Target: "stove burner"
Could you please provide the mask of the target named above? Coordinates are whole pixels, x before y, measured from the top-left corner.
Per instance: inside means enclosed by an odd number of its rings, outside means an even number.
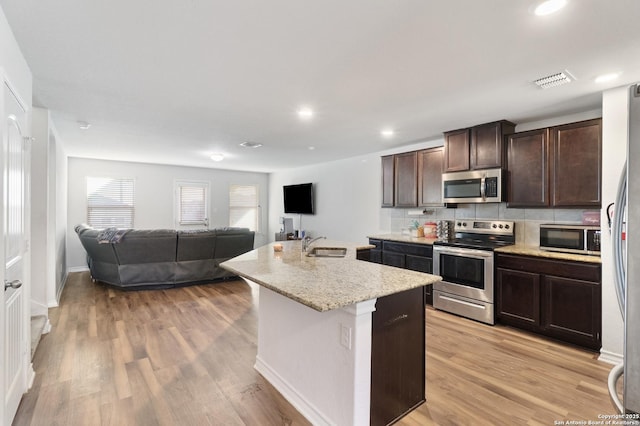
[[[433,244],[438,245],[493,251],[496,248],[515,244],[515,226],[513,222],[497,221],[458,221],[455,226],[455,238],[447,241],[437,241]]]

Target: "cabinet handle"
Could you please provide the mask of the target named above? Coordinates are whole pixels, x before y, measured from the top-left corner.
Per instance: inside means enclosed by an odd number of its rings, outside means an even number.
[[[390,326],[398,322],[408,318],[408,315],[406,314],[401,314],[396,317],[386,321],[384,324],[385,328],[386,327]]]

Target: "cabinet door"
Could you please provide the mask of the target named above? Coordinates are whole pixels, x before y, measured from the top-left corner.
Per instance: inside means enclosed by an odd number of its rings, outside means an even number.
[[[381,250],[371,249],[369,253],[369,261],[373,263],[382,263],[382,252]]]
[[[396,207],[413,207],[417,206],[417,151],[394,155],[395,165],[394,163],[395,171],[394,175],[395,179],[395,184],[394,188],[395,196],[394,200]]]
[[[597,207],[601,205],[602,149],[602,140],[601,119],[596,119],[551,128],[552,151],[551,156],[551,204],[558,207],[589,206]]]
[[[543,298],[543,321],[542,325],[547,334],[569,342],[596,349],[600,349],[601,315],[601,287],[598,283],[548,275],[543,278],[544,293]]]
[[[500,268],[496,268],[496,304],[497,316],[500,322],[534,330],[538,328],[541,322],[540,297],[540,274],[534,273],[526,272]]]
[[[394,155],[381,157],[382,191],[382,207],[392,207],[394,204]]]
[[[423,300],[424,288],[421,287],[377,299],[375,311],[372,315],[371,384],[370,425],[388,425],[425,400],[425,312]]]
[[[468,128],[444,133],[444,171],[448,172],[469,170],[470,164],[469,160],[470,150],[470,132]]]
[[[418,155],[418,206],[439,206],[443,205],[442,200],[442,184],[443,162],[443,157],[444,147],[440,147],[419,151]]]
[[[511,133],[515,130],[515,125],[507,121],[498,121],[500,122],[488,123],[471,128],[470,151],[470,168],[473,169],[499,168],[503,167],[505,162],[505,152],[503,138],[506,133]]]
[[[382,251],[382,264],[390,266],[400,267],[401,268],[405,268],[406,263],[404,254]]]
[[[549,205],[549,171],[548,167],[549,147],[549,135],[548,128],[513,134],[508,136],[507,143],[507,198],[508,207],[543,207]]]

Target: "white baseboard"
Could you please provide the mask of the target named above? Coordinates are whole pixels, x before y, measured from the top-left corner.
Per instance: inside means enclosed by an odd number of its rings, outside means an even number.
[[[27,370],[27,390],[31,389],[33,385],[35,377],[35,372],[33,367],[33,363],[29,363],[29,366]]]
[[[76,267],[69,267],[67,270],[67,274],[73,272],[82,272],[89,271],[89,268],[86,266],[78,266]]]
[[[289,402],[308,420],[314,425],[335,425],[331,421],[292,386],[257,355],[254,368],[282,394],[285,399]]]
[[[43,326],[42,335],[47,334],[51,331],[52,327],[52,326],[48,317],[47,318],[44,327]]]
[[[611,364],[615,365],[619,364],[623,362],[623,355],[607,351],[602,351],[601,349],[600,355],[598,358],[599,361],[602,361]]]

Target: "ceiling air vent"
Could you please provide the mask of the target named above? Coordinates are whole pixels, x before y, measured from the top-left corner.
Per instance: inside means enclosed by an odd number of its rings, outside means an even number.
[[[535,84],[544,89],[559,86],[570,82],[575,79],[569,72],[565,70],[564,72],[560,72],[555,74],[538,79],[534,81]]]
[[[263,144],[254,142],[247,141],[242,143],[241,142],[240,146],[248,148],[258,148],[262,146],[263,146]]]

